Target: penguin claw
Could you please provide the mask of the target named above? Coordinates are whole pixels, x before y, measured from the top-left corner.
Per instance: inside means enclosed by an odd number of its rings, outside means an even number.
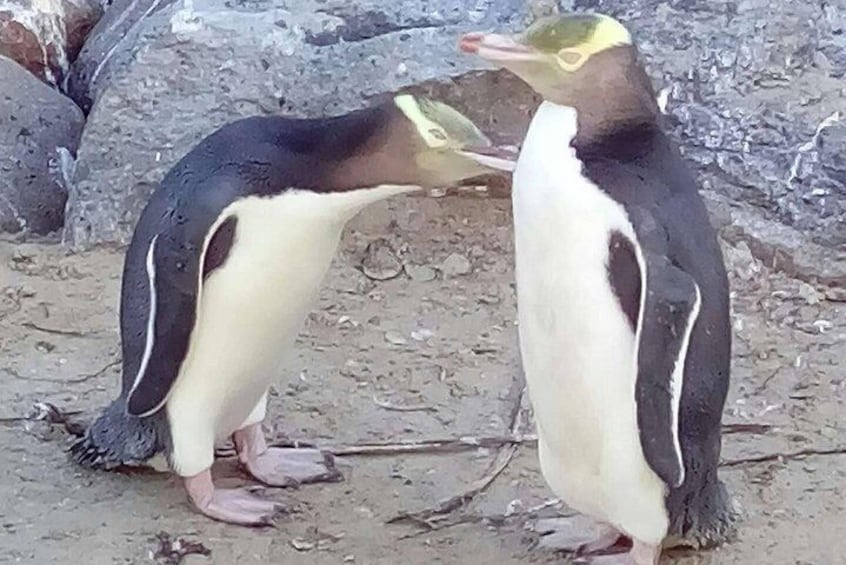
[[[343,479],[341,472],[336,468],[334,460],[331,455],[326,454],[317,449],[307,448],[279,448],[271,447],[261,454],[246,460],[245,465],[249,473],[257,480],[269,486],[278,487],[297,487],[303,484],[322,482],[337,482]]]

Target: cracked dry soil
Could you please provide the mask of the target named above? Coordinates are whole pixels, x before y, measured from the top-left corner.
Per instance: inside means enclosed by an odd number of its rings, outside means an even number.
[[[0,563],[162,563],[409,564],[566,563],[566,559],[533,549],[533,536],[521,511],[553,498],[539,473],[534,446],[521,445],[504,473],[456,515],[467,515],[467,523],[427,533],[409,524],[384,523],[398,512],[422,509],[460,492],[484,473],[497,449],[477,449],[457,453],[343,457],[344,482],[266,492],[289,508],[275,528],[258,530],[218,524],[193,512],[179,483],[170,476],[151,473],[111,474],[88,471],[71,464],[64,450],[70,440],[63,426],[26,418],[36,402],[47,402],[87,420],[115,395],[119,381],[117,311],[122,253],[104,250],[69,256],[56,244],[19,244],[7,241],[0,243]],[[446,197],[439,199],[399,198],[373,207],[353,221],[299,341],[296,355],[276,381],[267,428],[275,436],[315,441],[323,445],[506,433],[519,371],[516,337],[509,200]],[[663,563],[696,564],[840,565],[846,562],[846,429],[844,423],[846,384],[841,363],[846,357],[846,304],[826,301],[818,290],[755,263],[745,249],[725,248],[734,292],[734,378],[724,418],[727,424],[769,424],[769,429],[725,434],[723,477],[744,511],[737,541],[713,552],[665,555]],[[374,281],[358,270],[368,244],[382,237],[405,268],[388,265]],[[245,482],[231,460],[223,459],[214,468],[223,485]],[[449,278],[437,270],[453,252],[461,256],[447,261]],[[563,510],[553,506],[542,510],[547,517]],[[506,520],[478,520],[509,513]]]

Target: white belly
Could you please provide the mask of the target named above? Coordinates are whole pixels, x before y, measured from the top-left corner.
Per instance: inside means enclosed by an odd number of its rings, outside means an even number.
[[[264,419],[264,393],[278,376],[280,368],[292,348],[300,327],[315,301],[322,280],[333,258],[346,220],[365,204],[408,189],[386,188],[387,193],[359,192],[334,195],[318,195],[311,193],[294,193],[271,199],[250,199],[229,207],[238,217],[235,243],[222,267],[212,272],[202,285],[197,318],[188,354],[166,404],[173,442],[172,462],[175,470],[186,477],[195,474],[211,466],[214,441],[226,438],[247,421]]]
[[[557,113],[541,106],[529,130],[514,176],[513,195],[519,334],[522,359],[539,434],[539,454],[542,471],[551,488],[571,507],[646,541],[663,538],[667,524],[664,502],[664,485],[647,464],[639,440],[635,400],[636,358],[635,336],[608,280],[608,243],[611,230],[618,230],[634,240],[633,230],[622,207],[581,175],[581,166],[560,133],[569,126],[575,134],[574,124],[562,123],[554,130],[558,138],[544,141],[550,121],[576,117],[573,111]]]

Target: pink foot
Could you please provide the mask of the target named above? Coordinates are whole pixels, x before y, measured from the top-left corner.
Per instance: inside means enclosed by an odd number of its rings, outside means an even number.
[[[232,435],[241,462],[255,479],[269,486],[281,487],[296,486],[302,484],[320,482],[335,482],[342,480],[342,476],[335,466],[333,457],[317,449],[295,448],[268,448],[260,424],[254,424],[237,431]]]
[[[659,565],[660,547],[646,544],[634,540],[631,551],[624,553],[592,556],[583,561],[577,562],[591,565]]]
[[[197,475],[185,478],[185,485],[191,500],[197,509],[207,516],[220,521],[235,524],[249,526],[256,526],[271,525],[273,517],[282,507],[270,501],[260,499],[243,488],[235,489],[215,489],[209,469]]]
[[[603,551],[613,547],[622,535],[617,530],[609,525],[597,523],[582,515],[577,515],[569,517],[555,518],[539,520],[535,526],[535,530],[542,535],[538,545],[546,550],[561,551],[582,555]]]

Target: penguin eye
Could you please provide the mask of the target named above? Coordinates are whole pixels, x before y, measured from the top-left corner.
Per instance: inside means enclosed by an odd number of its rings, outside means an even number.
[[[441,130],[432,128],[434,129],[429,129],[429,134],[437,140],[443,142],[447,140],[446,136]]]
[[[562,49],[558,54],[559,63],[565,70],[576,70],[585,56],[580,52],[573,49]]]

